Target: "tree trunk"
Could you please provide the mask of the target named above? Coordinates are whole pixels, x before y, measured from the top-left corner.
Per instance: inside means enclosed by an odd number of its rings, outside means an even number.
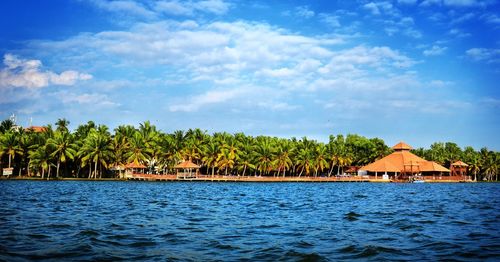
[[[50,178],[51,172],[51,168],[49,163],[48,170],[47,180],[51,179]]]
[[[215,173],[214,174],[215,168],[214,164],[212,167],[212,177],[214,177]]]
[[[300,178],[304,170],[304,167],[303,167],[300,172],[298,177]]]
[[[10,153],[9,156],[8,168],[11,168],[11,160],[12,156]]]
[[[94,178],[95,180],[97,177],[96,173],[97,175],[97,169],[98,161],[95,162],[94,171],[94,176],[93,174]]]
[[[44,178],[45,171],[43,167],[42,168],[42,181]]]
[[[332,171],[333,173],[334,166],[335,166],[333,162],[332,161],[332,165],[329,171],[328,176],[329,177],[331,177]]]
[[[92,172],[91,161],[89,164],[89,174],[88,179],[91,179]]]
[[[248,166],[244,165],[244,167],[243,174],[241,175],[245,176],[246,168]]]
[[[57,163],[56,174],[56,178],[59,178],[59,171],[60,165],[60,161],[59,159]]]

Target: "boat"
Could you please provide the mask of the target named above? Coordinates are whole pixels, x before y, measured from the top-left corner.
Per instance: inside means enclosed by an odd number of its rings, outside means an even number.
[[[424,181],[423,177],[419,176],[412,176],[414,177],[410,177],[410,181],[408,182],[413,183],[425,183],[425,179]]]

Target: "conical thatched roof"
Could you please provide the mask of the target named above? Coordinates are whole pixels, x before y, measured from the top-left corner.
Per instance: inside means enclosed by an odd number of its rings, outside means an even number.
[[[135,168],[139,169],[141,168],[143,169],[147,167],[139,163],[137,163],[137,164],[133,162],[130,163],[125,166],[125,168]]]
[[[392,147],[395,150],[411,150],[412,148],[411,146],[401,141],[402,142],[400,142]]]
[[[428,161],[413,154],[409,151],[412,147],[402,141],[394,146],[395,152],[379,160],[369,164],[359,169],[364,170],[371,172],[439,172],[451,172],[444,167],[443,167],[436,163]]]
[[[421,171],[444,172],[450,172],[450,170],[440,165],[433,161],[427,161],[427,162],[422,164],[421,169]]]
[[[452,162],[451,166],[455,166],[459,167],[459,166],[463,167],[467,167],[469,165],[461,161],[457,161],[453,163]]]
[[[192,168],[197,169],[201,167],[197,165],[192,162],[193,161],[188,160],[186,161],[184,161],[173,167],[176,169],[187,169]]]

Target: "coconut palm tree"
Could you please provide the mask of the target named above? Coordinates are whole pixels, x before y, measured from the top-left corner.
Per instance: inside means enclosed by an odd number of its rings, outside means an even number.
[[[291,156],[293,153],[294,147],[293,149],[292,145],[290,141],[282,139],[284,140],[280,140],[280,144],[277,148],[275,155],[275,159],[273,163],[273,165],[277,167],[277,173],[282,172],[282,176],[285,177],[286,172],[291,168],[293,163],[292,164]]]
[[[60,163],[65,163],[69,159],[73,159],[77,152],[75,148],[75,144],[73,143],[73,139],[71,134],[66,131],[57,131],[54,133],[54,137],[47,140],[47,144],[54,149],[51,155],[52,157],[56,158],[57,165],[56,168],[56,177],[60,177],[59,176]]]
[[[5,119],[7,120],[3,120],[0,124],[0,133],[5,133],[11,130],[12,128],[15,124],[11,119]]]
[[[20,139],[19,134],[15,132],[10,131],[0,135],[0,159],[5,153],[8,157],[8,168],[11,168],[12,160],[18,155],[23,155],[23,151],[20,145]]]
[[[255,148],[255,157],[254,164],[260,175],[264,174],[265,175],[270,172],[273,167],[274,155],[275,154],[273,145],[272,144],[270,138],[266,137],[257,137],[257,144]]]
[[[314,150],[314,159],[313,163],[315,172],[315,177],[317,177],[318,172],[322,172],[324,169],[329,167],[329,164],[327,152],[327,148],[324,144],[320,143],[321,144],[317,144]]]
[[[217,160],[219,156],[220,150],[218,143],[215,142],[212,138],[208,143],[204,145],[203,150],[202,164],[207,166],[207,168],[211,168],[211,172],[212,178],[215,174],[215,169],[217,165]]]
[[[51,161],[53,159],[52,155],[52,151],[49,145],[38,146],[35,150],[29,152],[30,158],[30,166],[38,170],[41,170],[41,178],[44,179],[45,171],[48,171],[47,179],[50,179]]]
[[[84,143],[80,151],[80,155],[82,156],[82,165],[85,165],[87,163],[94,164],[94,171],[89,173],[89,178],[97,178],[98,168],[100,166],[107,168],[108,164],[110,163],[113,156],[113,150],[110,136],[96,130],[92,129],[89,134]],[[99,177],[102,178],[102,172],[103,171],[99,172]]]
[[[57,126],[56,131],[63,132],[68,132],[68,127],[70,123],[69,121],[64,118],[59,118],[55,124]]]
[[[305,175],[308,176],[310,175],[310,171],[313,164],[313,159],[312,152],[307,148],[300,148],[298,152],[296,162],[297,160],[297,165],[300,170],[299,177],[305,172]]]
[[[147,147],[146,143],[144,143],[144,140],[143,133],[137,131],[134,134],[130,139],[129,142],[130,146],[129,149],[130,150],[126,155],[128,164],[129,163],[142,164],[153,154],[152,149]]]

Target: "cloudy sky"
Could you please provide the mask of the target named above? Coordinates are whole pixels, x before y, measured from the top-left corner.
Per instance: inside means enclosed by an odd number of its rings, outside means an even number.
[[[165,132],[198,127],[211,133],[216,131],[241,132],[251,135],[268,135],[284,137],[305,136],[327,142],[329,134],[357,133],[364,136],[383,138],[390,146],[402,139],[416,147],[427,147],[435,141],[455,141],[461,146],[487,147],[500,150],[500,116],[500,3],[495,0],[466,0],[324,1],[154,0],[54,0],[48,1],[2,0],[0,6],[0,118],[5,119],[14,113],[20,125],[45,125],[63,117],[71,121],[71,129],[90,120],[113,127],[123,124],[137,125],[147,119]]]

